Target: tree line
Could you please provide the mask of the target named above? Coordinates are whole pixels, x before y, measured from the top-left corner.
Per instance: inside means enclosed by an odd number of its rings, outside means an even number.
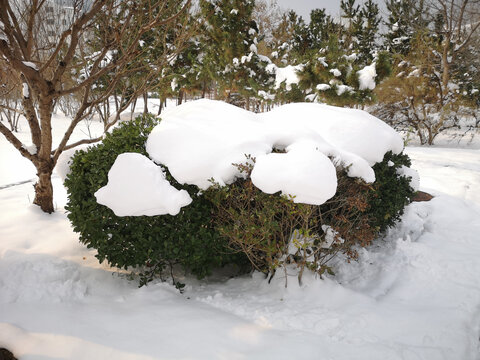
[[[120,114],[139,98],[158,97],[160,101],[159,113],[167,98],[176,98],[179,104],[187,99],[206,97],[223,100],[253,111],[264,111],[278,104],[303,101],[320,102],[334,105],[365,108],[401,130],[414,131],[422,143],[432,144],[439,133],[451,127],[478,128],[480,96],[479,54],[480,0],[385,0],[386,14],[381,15],[376,1],[341,0],[341,18],[332,17],[323,9],[313,9],[307,21],[293,11],[285,12],[272,0],[182,0],[69,0],[62,2],[51,0],[0,0],[0,131],[21,154],[35,165],[39,176],[34,202],[47,212],[53,212],[51,175],[61,153],[78,145],[99,141],[102,137],[71,143],[70,136],[80,122],[97,114],[102,119],[105,132],[119,120]],[[51,116],[57,108],[71,119],[68,129],[59,144],[53,144]],[[31,135],[31,144],[22,144],[16,133],[20,116],[26,117]],[[145,113],[149,110],[145,100]]]

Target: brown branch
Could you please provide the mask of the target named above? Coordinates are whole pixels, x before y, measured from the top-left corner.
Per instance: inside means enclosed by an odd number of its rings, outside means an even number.
[[[28,16],[27,27],[26,31],[27,37],[26,42],[26,46],[24,54],[24,59],[29,60],[30,60],[34,43],[34,36],[33,36],[35,21],[35,17],[37,16],[39,8],[38,7],[37,0],[32,0],[32,2]]]
[[[77,47],[79,39],[79,35],[84,25],[94,17],[100,10],[105,4],[108,0],[96,0],[92,6],[89,11],[85,13],[77,19],[71,27],[70,38],[70,44],[65,56],[59,63],[55,71],[52,81],[55,85],[59,81],[61,77],[64,73],[67,67],[67,64],[70,64],[75,54]]]
[[[13,108],[10,107],[5,105],[0,104],[0,108],[5,109],[5,110],[15,112],[20,114],[22,115],[26,114],[23,111]]]
[[[27,65],[19,58],[12,53],[10,48],[6,40],[0,40],[0,54],[4,55],[8,61],[12,68],[20,73],[24,74],[27,79],[31,79],[36,84],[42,88],[43,90],[48,89],[48,85],[44,79],[40,75],[38,71],[31,67]]]
[[[90,139],[84,139],[71,144],[65,145],[62,152],[65,151],[72,149],[81,145],[97,143],[103,139],[103,133],[102,136],[96,138]],[[56,161],[58,160],[58,156],[55,160]]]
[[[473,35],[480,27],[480,20],[472,29],[465,40],[463,42],[459,47],[455,49],[455,52],[460,52],[470,41]]]
[[[36,163],[37,159],[38,158],[34,155],[30,154],[25,148],[21,141],[4,125],[0,122],[0,133],[2,133],[5,137],[21,154],[23,156],[31,161],[31,162]]]
[[[0,14],[0,18],[4,24],[5,28],[5,32],[13,47],[14,39],[20,49],[16,48],[14,49],[18,51],[17,55],[20,56],[19,49],[24,55],[26,47],[26,42],[22,34],[21,28],[16,17],[15,12],[11,9],[10,4],[8,0],[0,0],[0,8],[7,10],[3,12],[1,16]],[[13,26],[10,21],[10,19],[13,23]]]
[[[58,91],[57,96],[62,96],[80,91],[83,88],[90,86],[95,81],[104,75],[116,68],[120,68],[122,67],[133,59],[137,53],[136,49],[138,42],[145,33],[157,26],[165,25],[174,21],[190,6],[192,0],[188,0],[181,10],[174,15],[164,20],[160,20],[161,13],[156,16],[151,22],[141,27],[134,38],[123,52],[121,56],[113,63],[108,64],[96,73],[92,74],[84,81],[70,88]],[[98,64],[100,64],[109,49],[105,47],[100,55],[96,60],[92,69],[98,69]],[[128,29],[129,22],[133,17],[129,16],[122,26],[122,30],[119,35],[123,35]]]
[[[39,150],[41,143],[41,131],[33,102],[31,98],[25,98],[25,96],[22,100],[22,104],[25,111],[25,116],[29,125],[31,133],[32,142]]]

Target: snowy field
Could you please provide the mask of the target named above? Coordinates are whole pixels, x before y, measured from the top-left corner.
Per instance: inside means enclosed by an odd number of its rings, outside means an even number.
[[[181,279],[188,284],[183,295],[169,284],[157,282],[140,289],[121,274],[96,261],[95,252],[85,248],[71,229],[64,210],[66,195],[58,175],[54,175],[56,213],[48,216],[31,204],[33,197],[33,182],[4,187],[11,184],[27,181],[35,177],[35,170],[20,158],[4,138],[0,137],[0,329],[0,347],[7,347],[20,359],[44,360],[49,359],[235,359],[410,360],[480,360],[480,150],[470,148],[408,147],[407,151],[421,177],[421,189],[436,195],[431,202],[410,204],[400,224],[370,248],[361,250],[359,262],[347,264],[339,258],[335,266],[336,276],[325,279],[305,279],[301,289],[292,278],[287,289],[279,276],[270,285],[258,274],[227,280],[217,277],[202,281]],[[67,125],[61,116],[55,116],[54,124],[57,139]],[[28,136],[23,132],[20,136],[27,143]],[[75,138],[83,136],[80,130]]]

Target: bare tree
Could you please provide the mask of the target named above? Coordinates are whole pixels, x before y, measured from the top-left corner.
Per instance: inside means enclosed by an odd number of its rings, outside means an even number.
[[[54,212],[51,176],[60,154],[64,151],[80,144],[91,143],[102,138],[86,139],[72,144],[68,143],[73,130],[84,119],[92,114],[97,106],[107,100],[114,92],[129,93],[119,105],[118,112],[123,110],[159,78],[162,70],[182,49],[182,45],[188,36],[182,29],[192,0],[72,0],[73,6],[66,8],[51,0],[0,0],[0,57],[4,69],[20,79],[23,89],[21,111],[27,120],[34,149],[22,143],[10,129],[0,122],[0,131],[13,146],[36,166],[38,178],[35,188],[34,204],[40,206],[43,212]],[[59,144],[55,148],[52,139],[52,113],[56,102],[60,99],[74,96],[78,102],[69,126]],[[142,37],[152,36],[158,49],[155,60],[144,60],[145,49],[141,45]],[[119,118],[115,117],[104,124],[106,132]],[[54,32],[51,28],[60,17],[61,31]],[[136,78],[134,87],[128,80],[132,77]],[[172,41],[172,31],[175,35]]]
[[[465,49],[469,44],[474,36],[480,28],[480,0],[428,0],[427,6],[431,15],[439,17],[439,31],[442,37],[441,45],[442,81],[443,88],[446,89],[451,77],[451,67],[455,62],[459,53]]]
[[[18,125],[21,114],[22,116],[22,111],[18,109],[19,105],[21,102],[21,90],[18,85],[21,79],[15,78],[15,74],[9,73],[6,69],[4,62],[0,58],[0,121],[6,121],[8,124],[12,132],[18,132]]]

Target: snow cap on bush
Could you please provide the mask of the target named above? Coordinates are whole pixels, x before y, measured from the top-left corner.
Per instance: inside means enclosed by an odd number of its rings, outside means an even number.
[[[138,216],[145,215],[149,216],[169,214],[172,215],[177,215],[182,207],[190,204],[192,200],[188,193],[184,190],[176,190],[166,179],[162,169],[142,154],[134,153],[123,153],[118,156],[108,174],[108,184],[98,190],[95,194],[98,203],[107,206],[114,211],[117,216]]]
[[[268,113],[256,114],[222,102],[203,99],[186,103],[165,113],[162,122],[152,131],[147,142],[147,151],[154,161],[167,166],[173,177],[180,183],[194,184],[203,189],[210,187],[213,180],[222,185],[231,183],[242,175],[234,164],[244,163],[246,153],[259,161],[253,167],[252,180],[255,185],[267,193],[280,191],[284,194],[294,196],[296,202],[320,205],[335,194],[337,180],[333,165],[341,165],[348,169],[348,176],[361,178],[367,182],[375,182],[375,176],[371,166],[382,160],[387,150],[399,154],[403,148],[402,139],[392,128],[364,111],[334,107],[321,104],[299,103],[281,106]],[[286,153],[270,154],[273,149],[285,150]]]

